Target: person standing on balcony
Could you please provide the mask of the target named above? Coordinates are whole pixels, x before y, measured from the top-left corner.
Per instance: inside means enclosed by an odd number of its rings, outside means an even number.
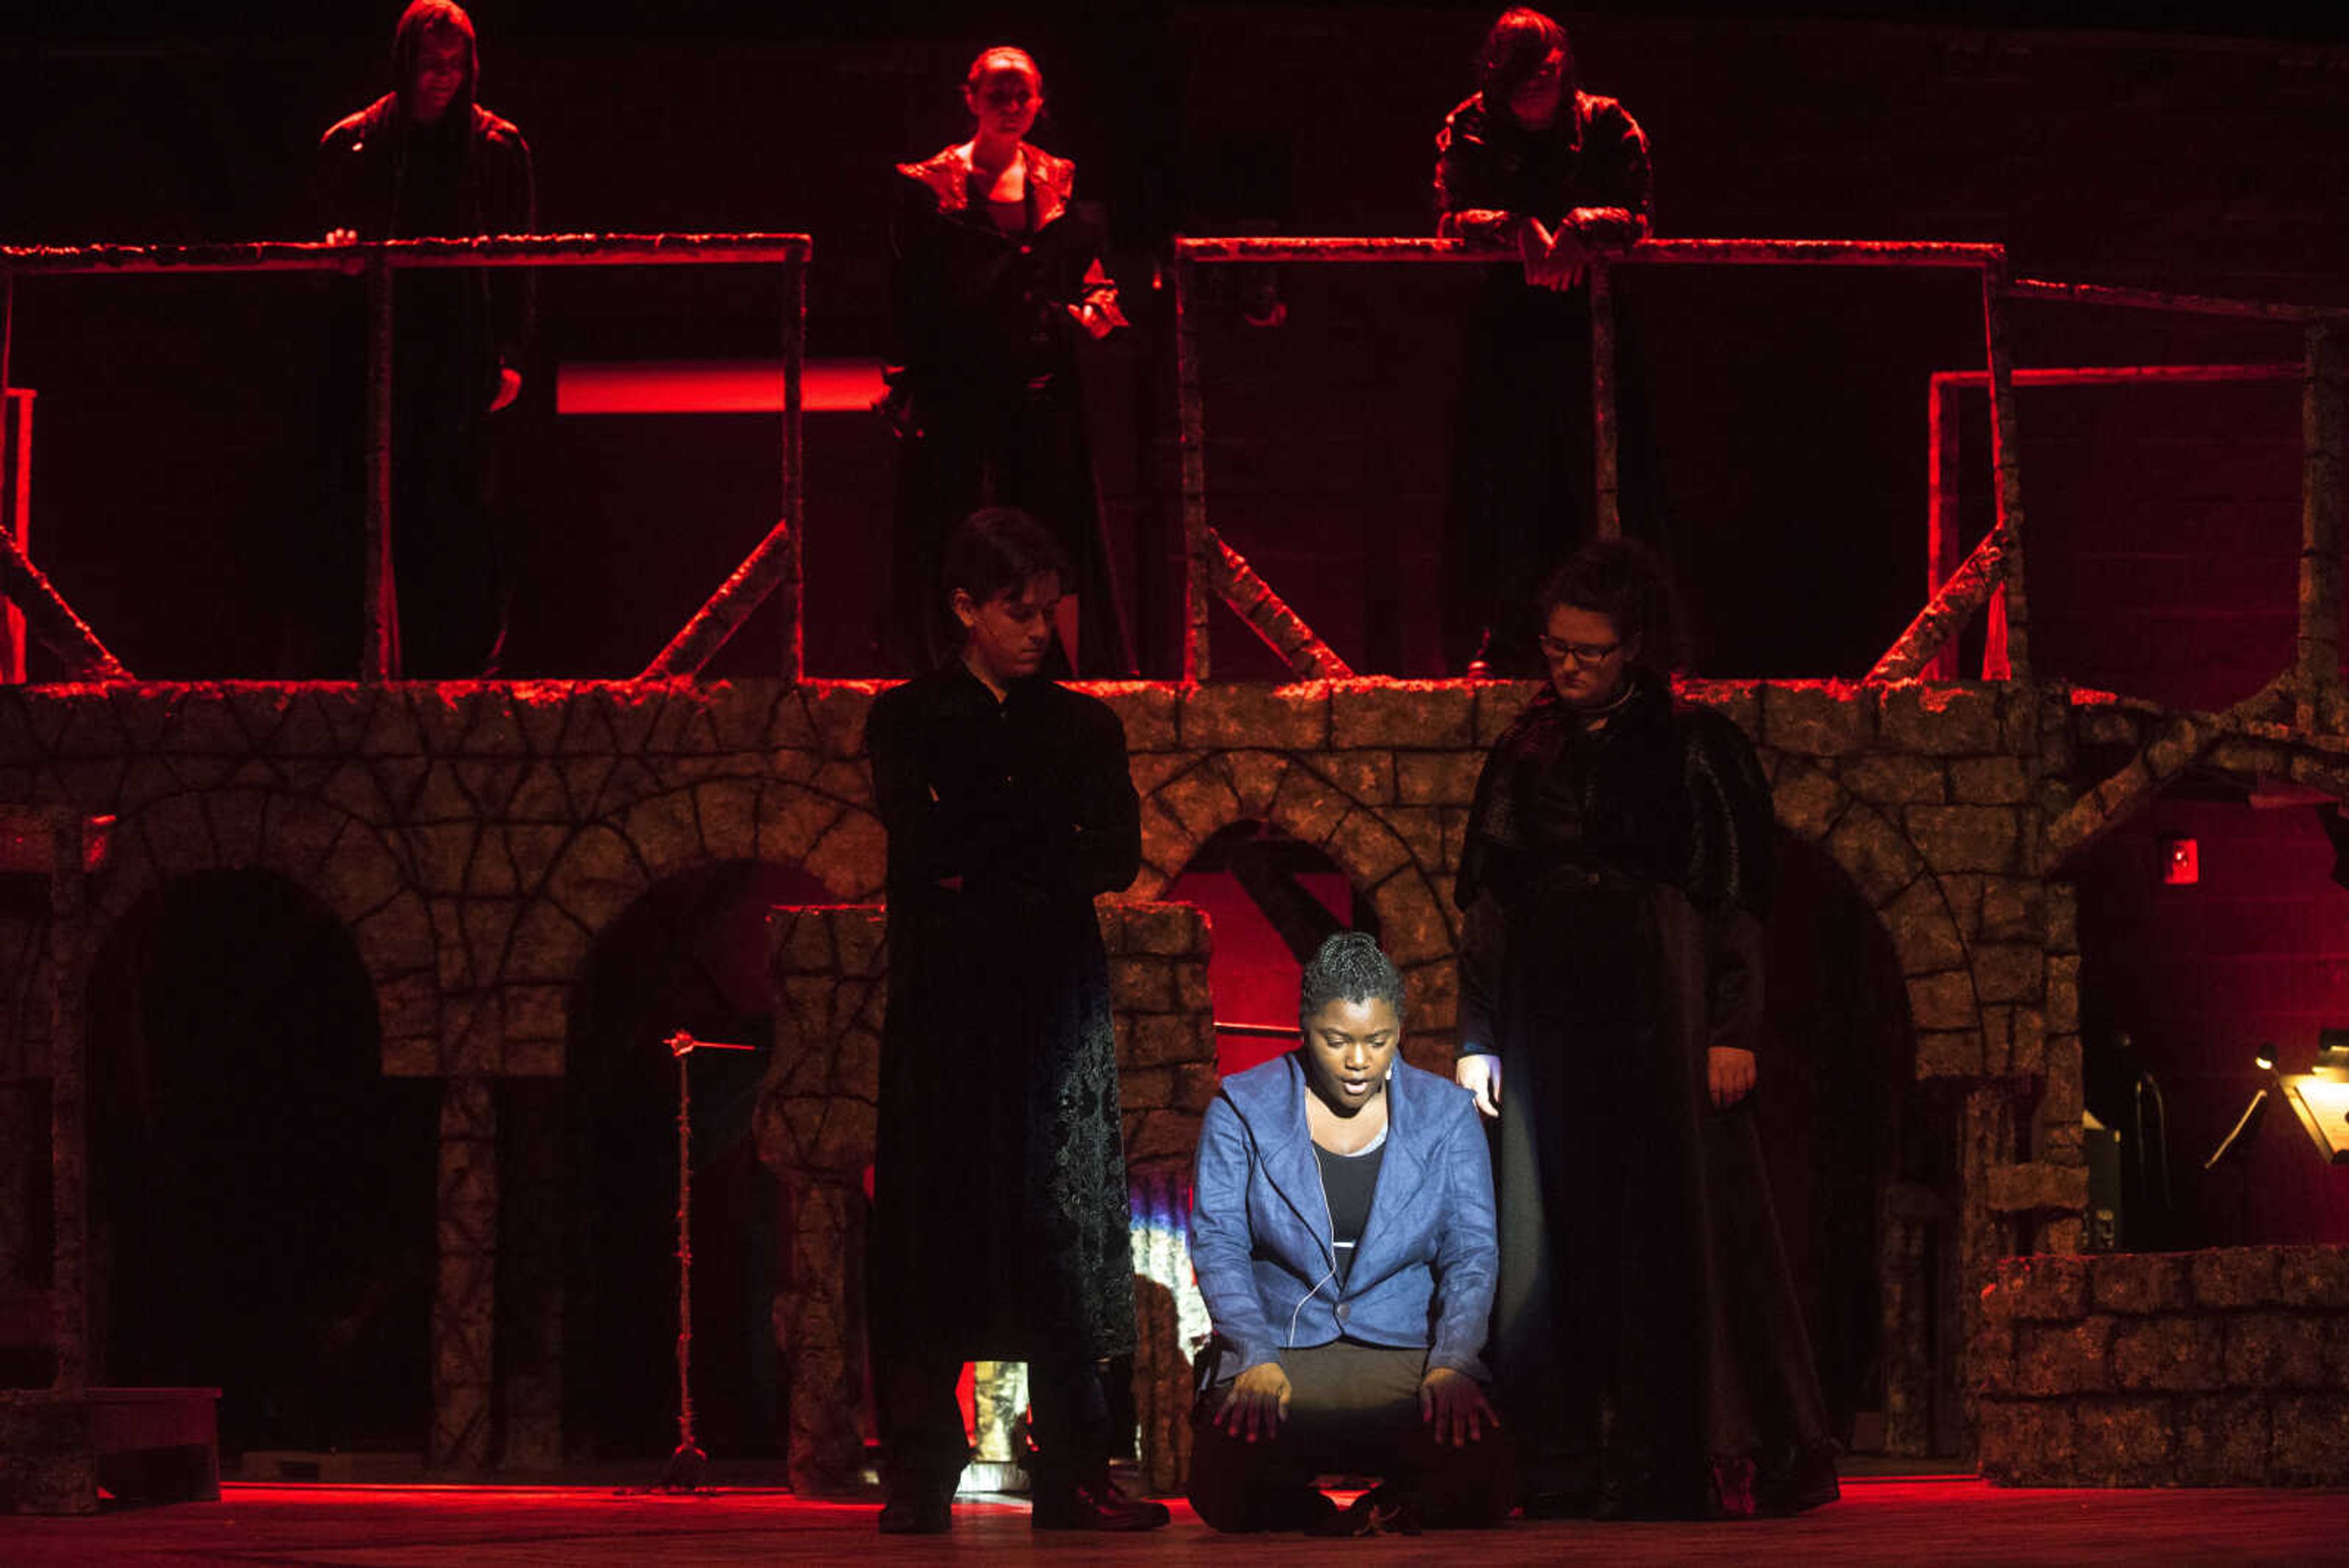
[[[504,548],[489,497],[489,417],[518,396],[531,313],[530,275],[519,269],[453,268],[396,274],[394,302],[391,564],[397,587],[397,673],[453,679],[494,673],[504,635]],[[478,104],[479,55],[473,21],[453,0],[413,0],[399,18],[393,41],[393,90],[327,130],[317,151],[316,198],[331,242],[529,234],[535,226],[532,153],[519,129]],[[364,365],[364,355],[344,348],[337,358]]]
[[[1594,253],[1646,239],[1652,226],[1651,175],[1646,134],[1617,100],[1580,90],[1568,35],[1553,18],[1531,9],[1512,8],[1492,24],[1480,53],[1478,90],[1452,111],[1437,138],[1433,192],[1438,234],[1516,254],[1521,266],[1487,268],[1472,322],[1457,409],[1451,499],[1445,540],[1444,650],[1449,668],[1520,679],[1541,672],[1526,587],[1540,581],[1589,528],[1593,475],[1588,270]]]
[[[1762,921],[1772,887],[1775,826],[1768,784],[1744,733],[1716,712],[1677,706],[1669,677],[1680,640],[1675,597],[1652,553],[1635,541],[1587,544],[1547,582],[1537,600],[1549,682],[1492,749],[1476,787],[1455,889],[1461,929],[1458,1080],[1495,1125],[1500,1262],[1490,1350],[1499,1399],[1525,1464],[1524,1496],[1531,1516],[1734,1517],[1805,1510],[1837,1496],[1834,1450],[1801,1312],[1782,1251],[1752,1111],[1763,1015]]]
[[[1062,585],[1050,669],[1123,676],[1134,670],[1102,526],[1078,350],[1126,323],[1102,261],[1102,223],[1096,206],[1074,201],[1075,164],[1026,140],[1045,106],[1043,78],[1034,59],[1019,47],[994,47],[973,60],[962,93],[974,122],[971,138],[920,162],[897,165],[897,204],[892,225],[890,389],[879,406],[901,436],[890,617],[884,663],[905,672],[953,659],[954,629],[939,618],[938,564],[948,532],[967,514],[984,506],[1016,506],[1043,522],[1075,570]]]
[[[1127,887],[1140,867],[1140,812],[1116,712],[1041,674],[1067,564],[1048,531],[1027,514],[999,507],[973,514],[948,541],[941,570],[947,608],[964,633],[958,658],[875,699],[864,729],[877,809],[887,832],[888,995],[881,1054],[867,1300],[885,1497],[878,1525],[883,1533],[942,1533],[969,1450],[955,1390],[962,1365],[978,1359],[1028,1363],[1035,1451],[1029,1461],[1035,1529],[1140,1531],[1168,1522],[1164,1505],[1126,1498],[1108,1473],[1115,1439],[1108,1368],[1136,1347],[1131,1225],[1107,963],[1093,898]]]

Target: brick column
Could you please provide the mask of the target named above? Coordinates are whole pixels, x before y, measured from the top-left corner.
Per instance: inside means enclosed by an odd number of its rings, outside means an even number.
[[[440,1115],[437,1193],[438,1264],[433,1309],[432,1422],[427,1452],[427,1465],[438,1470],[480,1471],[490,1466],[492,1352],[498,1209],[495,1080],[482,1077],[445,1078]]]

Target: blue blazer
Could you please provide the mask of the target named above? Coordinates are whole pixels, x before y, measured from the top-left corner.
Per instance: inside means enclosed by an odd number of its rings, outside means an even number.
[[[1322,1345],[1343,1336],[1377,1345],[1428,1349],[1428,1363],[1487,1379],[1482,1360],[1498,1264],[1495,1201],[1485,1137],[1467,1090],[1398,1060],[1388,1081],[1389,1129],[1370,1215],[1342,1290],[1338,1286],[1328,1207],[1306,1124],[1304,1065],[1293,1053],[1226,1079],[1206,1115],[1197,1153],[1191,1228],[1192,1262],[1216,1332],[1237,1358],[1217,1367],[1218,1378],[1279,1357],[1281,1350]]]

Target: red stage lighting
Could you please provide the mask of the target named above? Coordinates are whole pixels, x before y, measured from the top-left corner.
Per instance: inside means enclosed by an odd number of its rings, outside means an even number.
[[[2199,883],[2199,841],[2193,837],[2171,835],[2159,839],[2160,878],[2164,885],[2185,886]]]

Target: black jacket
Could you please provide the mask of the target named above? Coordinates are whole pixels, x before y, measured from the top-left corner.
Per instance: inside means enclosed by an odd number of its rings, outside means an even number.
[[[1533,216],[1554,229],[1577,209],[1586,215],[1570,225],[1591,243],[1626,244],[1647,237],[1653,222],[1652,182],[1646,135],[1617,100],[1578,90],[1550,128],[1527,131],[1508,116],[1489,113],[1479,93],[1453,109],[1438,136],[1433,195],[1439,234],[1489,244],[1513,243],[1519,221]]]
[[[323,228],[353,230],[361,240],[526,234],[536,229],[532,152],[515,125],[462,99],[450,112],[464,116],[455,191],[438,194],[429,208],[452,215],[445,233],[432,234],[401,216],[419,205],[408,187],[416,149],[437,131],[409,124],[393,93],[331,126],[320,141],[316,170],[316,202]],[[502,363],[518,369],[529,337],[533,306],[530,274],[525,268],[480,269],[469,292],[485,324],[489,347]]]

